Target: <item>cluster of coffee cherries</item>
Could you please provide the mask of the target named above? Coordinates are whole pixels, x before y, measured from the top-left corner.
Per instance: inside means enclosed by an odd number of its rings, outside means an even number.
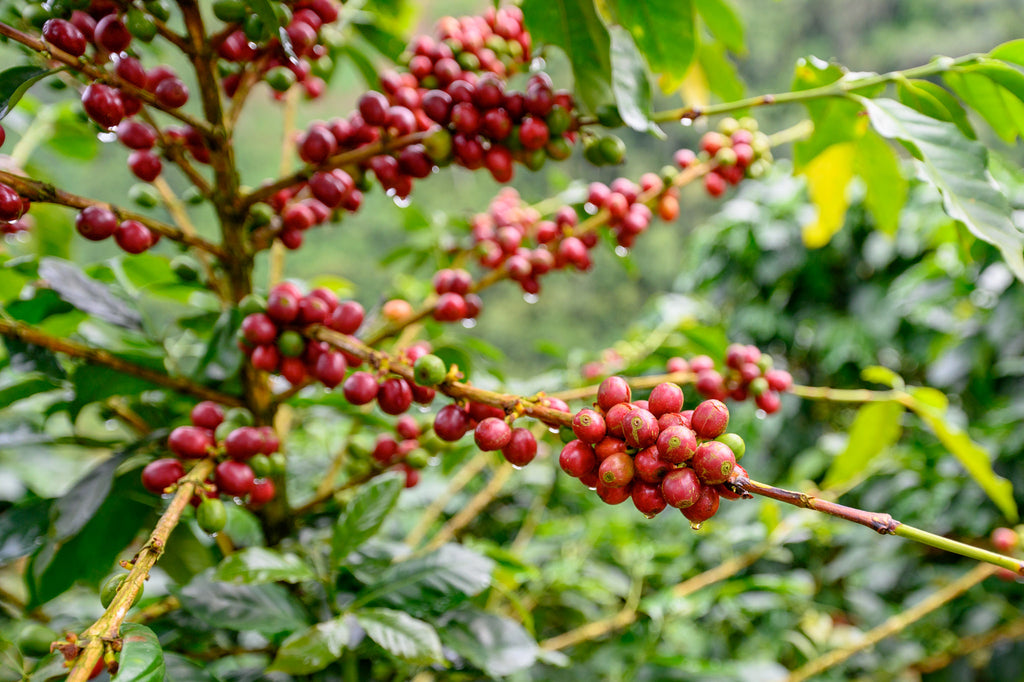
[[[772,161],[770,140],[764,133],[759,131],[757,121],[749,116],[738,120],[726,117],[720,121],[716,130],[706,132],[699,142],[700,154],[690,149],[679,149],[675,155],[675,161],[680,168],[685,169],[699,162],[712,164],[712,168],[704,177],[704,188],[711,197],[720,197],[730,185],[736,185],[745,177],[758,178],[765,173]]]
[[[213,14],[226,24],[216,50],[222,61],[220,65],[222,87],[228,97],[233,97],[242,83],[243,77],[253,77],[267,83],[278,100],[294,86],[299,83],[308,99],[317,99],[326,89],[325,79],[333,70],[329,47],[321,29],[337,20],[340,13],[340,4],[334,0],[305,0],[289,4],[278,2],[269,3],[282,27],[288,43],[287,47],[283,45],[278,35],[265,24],[263,16],[256,12],[243,0],[219,0],[213,3]],[[256,74],[245,74],[246,68],[251,66],[256,69]]]
[[[340,301],[334,292],[326,288],[317,288],[306,294],[293,282],[282,282],[272,287],[265,301],[255,296],[250,297],[241,304],[242,311],[247,313],[241,322],[239,344],[256,369],[272,373],[279,373],[294,386],[301,385],[311,376],[331,389],[342,383],[348,366],[359,364],[360,359],[330,348],[325,343],[305,338],[301,330],[309,325],[320,324],[344,334],[354,334],[363,323],[364,309],[358,302],[350,300]]]
[[[990,539],[994,549],[999,552],[1008,555],[1015,554],[1019,556],[1021,543],[1020,528],[996,527],[992,533]],[[1021,580],[1021,576],[1011,570],[1004,568],[999,568],[995,575],[1002,580],[1009,582],[1017,582]]]
[[[525,69],[530,62],[532,43],[530,34],[524,29],[522,12],[517,6],[511,6],[499,9],[489,8],[480,16],[444,17],[437,22],[436,40],[428,36],[418,38],[400,60],[417,79],[421,87],[430,89],[445,85],[458,79],[467,72],[488,72],[504,77]]]
[[[720,372],[711,356],[701,355],[689,359],[674,357],[667,362],[666,369],[670,372],[693,372],[696,376],[695,387],[702,396],[719,400],[730,399],[743,402],[752,396],[758,408],[769,414],[777,412],[781,406],[780,394],[791,389],[794,380],[788,371],[774,368],[772,357],[761,352],[755,345],[730,344],[725,352],[724,365]]]
[[[724,403],[714,399],[702,401],[692,410],[683,411],[684,395],[679,385],[666,382],[655,386],[647,400],[631,401],[631,388],[621,376],[611,376],[599,386],[595,408],[584,408],[574,414],[572,425],[573,439],[564,446],[559,457],[560,468],[590,487],[608,504],[619,504],[630,498],[638,510],[647,517],[653,517],[670,506],[679,508],[695,528],[718,512],[720,498],[739,499],[743,492],[731,483],[747,474],[736,462],[744,454],[745,444],[737,434],[726,433],[730,413]]]
[[[395,435],[380,433],[370,454],[377,466],[402,471],[405,475],[405,488],[415,487],[420,479],[420,470],[429,465],[430,455],[421,445],[422,428],[412,415],[401,415],[395,425]]]
[[[142,486],[155,494],[164,494],[186,474],[183,460],[197,460],[214,456],[218,461],[210,479],[192,501],[202,528],[208,532],[215,532],[223,527],[226,517],[219,495],[246,499],[251,506],[260,506],[270,501],[276,493],[272,476],[283,474],[285,457],[279,451],[279,439],[271,426],[252,426],[250,414],[240,409],[225,411],[222,406],[209,400],[194,405],[190,415],[192,424],[175,428],[168,437],[167,447],[174,456],[151,461],[142,471]]]
[[[435,273],[432,282],[434,290],[438,297],[434,304],[432,314],[435,320],[442,322],[456,322],[466,319],[475,319],[482,310],[482,300],[478,295],[470,291],[473,283],[469,272],[460,268],[443,268]]]

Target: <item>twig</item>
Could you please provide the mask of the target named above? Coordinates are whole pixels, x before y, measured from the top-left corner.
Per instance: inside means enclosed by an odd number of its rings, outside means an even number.
[[[205,400],[212,400],[225,405],[236,406],[244,405],[244,401],[240,398],[202,385],[183,377],[175,377],[125,360],[106,351],[68,340],[54,337],[23,323],[0,319],[0,335],[14,338],[29,344],[39,346],[69,356],[81,358],[91,363],[102,365],[122,373],[138,377],[181,393]]]
[[[977,566],[953,582],[933,593],[928,597],[912,607],[893,616],[880,625],[867,632],[863,638],[854,644],[831,651],[807,663],[791,673],[786,682],[801,682],[825,671],[845,661],[855,654],[872,647],[883,639],[899,632],[973,587],[995,573],[996,569],[992,566],[982,564]]]
[[[119,218],[136,220],[151,230],[174,241],[188,245],[222,258],[226,254],[220,247],[194,234],[188,234],[181,229],[148,216],[131,211],[118,206],[93,200],[58,189],[52,185],[34,180],[5,171],[0,171],[0,182],[9,185],[22,196],[36,202],[52,203],[79,209],[94,205],[109,207]]]
[[[130,617],[125,619],[131,622],[146,623],[156,620],[164,615],[180,608],[181,604],[177,597],[173,596],[168,596],[154,603],[140,609]]]
[[[434,500],[422,513],[415,527],[409,532],[404,541],[409,547],[416,547],[423,540],[434,521],[441,515],[448,504],[461,490],[479,475],[489,462],[490,456],[485,452],[479,452],[465,464],[451,478],[445,491]]]
[[[456,534],[477,517],[482,511],[495,497],[510,477],[514,469],[508,462],[504,462],[495,472],[488,484],[471,499],[469,503],[447,522],[435,536],[426,545],[423,551],[431,551],[440,547],[454,538]]]
[[[85,682],[103,654],[104,648],[118,640],[121,626],[151,569],[162,554],[170,535],[179,522],[181,514],[189,503],[196,489],[213,470],[215,460],[208,458],[199,462],[178,484],[178,489],[148,540],[133,561],[133,566],[102,616],[82,634],[81,640],[86,640],[86,645],[78,654],[74,665],[68,677],[68,682]]]

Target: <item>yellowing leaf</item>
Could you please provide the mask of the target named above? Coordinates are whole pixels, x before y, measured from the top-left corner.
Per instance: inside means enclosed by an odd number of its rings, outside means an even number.
[[[693,62],[690,66],[682,80],[677,86],[681,91],[681,95],[685,105],[693,107],[694,106],[700,107],[708,105],[710,98],[710,88],[705,73],[699,63]]]
[[[803,172],[807,177],[809,195],[818,210],[816,219],[803,226],[803,237],[805,245],[809,248],[819,248],[825,246],[843,225],[848,204],[847,187],[854,174],[855,143],[847,142],[832,145],[819,154],[804,167]]]

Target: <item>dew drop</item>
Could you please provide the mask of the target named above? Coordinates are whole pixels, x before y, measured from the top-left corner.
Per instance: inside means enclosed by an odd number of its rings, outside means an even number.
[[[396,195],[394,195],[393,200],[396,206],[400,208],[406,208],[411,204],[411,200],[407,197],[403,198]]]
[[[477,319],[465,318],[461,322],[462,326],[467,329],[473,329],[477,324]]]
[[[104,143],[109,143],[117,140],[117,135],[113,132],[100,132],[97,136],[100,141]]]
[[[684,126],[684,127],[688,127],[693,125],[694,119],[689,117],[682,117],[680,120],[680,124]]]
[[[629,253],[629,249],[623,246],[619,245],[620,246],[616,246],[614,250],[616,255],[620,257],[626,257]]]
[[[701,530],[702,526],[702,523],[696,523],[692,522],[691,521],[690,526],[693,531],[697,531]]]
[[[590,202],[586,202],[583,207],[585,212],[589,215],[594,215],[599,211],[598,207],[594,204]]]
[[[539,296],[537,294],[529,293],[525,293],[523,296],[524,301],[528,304],[535,304],[539,300]]]
[[[512,465],[512,468],[517,471],[522,470],[524,467],[521,465]]]

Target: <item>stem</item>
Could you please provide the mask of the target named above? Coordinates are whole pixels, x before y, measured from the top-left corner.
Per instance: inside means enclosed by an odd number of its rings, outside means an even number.
[[[799,507],[820,512],[862,525],[882,535],[898,535],[949,552],[1006,569],[1024,577],[1024,562],[1016,559],[924,531],[896,520],[886,513],[871,512],[824,500],[813,496],[768,485],[740,476],[731,482],[748,493],[767,497]]]
[[[196,489],[213,470],[215,460],[208,458],[199,462],[179,483],[178,489],[148,540],[133,561],[133,566],[110,604],[102,616],[82,634],[81,638],[89,641],[80,653],[68,677],[68,682],[85,682],[102,655],[105,645],[113,642],[118,638],[121,626],[151,569],[162,554],[171,533],[177,525],[185,508],[189,503]]]
[[[151,183],[160,195],[167,210],[184,235],[193,237],[197,231],[188,214],[187,210],[182,202],[164,178],[160,175]],[[217,295],[219,299],[224,300],[224,293],[222,289],[222,285],[212,264],[206,253],[198,253],[197,257],[203,267],[209,285]]]
[[[872,647],[883,639],[899,632],[973,587],[992,575],[996,569],[987,565],[978,565],[955,581],[938,590],[922,601],[907,610],[893,616],[880,625],[871,630],[861,639],[852,645],[831,651],[807,663],[790,674],[786,682],[802,682],[843,662],[855,654]]]
[[[0,336],[14,338],[26,343],[42,347],[61,354],[84,359],[88,362],[105,366],[125,374],[138,377],[173,390],[180,393],[193,396],[203,400],[212,400],[225,405],[240,406],[245,404],[239,397],[227,394],[194,382],[186,378],[172,376],[125,360],[106,351],[68,340],[53,337],[37,329],[19,322],[0,318]]]
[[[896,401],[908,407],[912,407],[913,400],[911,396],[902,390],[887,390],[883,391],[867,389],[839,389],[827,387],[818,387],[795,385],[788,391],[801,398],[816,400],[824,400],[834,402],[854,402],[859,403]]]
[[[218,246],[194,234],[189,234],[174,226],[145,215],[128,210],[115,205],[97,201],[61,190],[52,185],[0,170],[0,182],[9,185],[22,196],[36,202],[51,203],[79,209],[94,205],[108,207],[121,219],[129,219],[136,220],[152,231],[173,240],[212,254],[220,258],[224,257],[224,251]]]
[[[279,168],[279,176],[285,176],[291,171],[294,146],[292,139],[295,128],[296,111],[298,100],[298,88],[291,88],[285,96],[283,115],[281,149],[281,158]],[[269,260],[268,289],[282,280],[285,266],[286,249],[283,242],[275,239],[270,248]]]
[[[975,62],[978,58],[972,54],[955,59],[937,59],[928,64],[901,71],[895,71],[853,80],[841,79],[829,84],[805,90],[780,93],[759,95],[735,101],[702,107],[698,106],[690,106],[654,113],[650,119],[657,122],[689,120],[767,105],[801,102],[830,97],[844,97],[857,91],[910,78],[920,78],[939,74]]]
[[[49,58],[62,63],[93,80],[115,87],[176,119],[194,128],[205,136],[212,136],[212,129],[207,123],[177,109],[165,106],[149,91],[142,89],[112,73],[93,65],[84,58],[75,57],[45,42],[41,39],[18,30],[0,21],[0,36],[5,36]]]

